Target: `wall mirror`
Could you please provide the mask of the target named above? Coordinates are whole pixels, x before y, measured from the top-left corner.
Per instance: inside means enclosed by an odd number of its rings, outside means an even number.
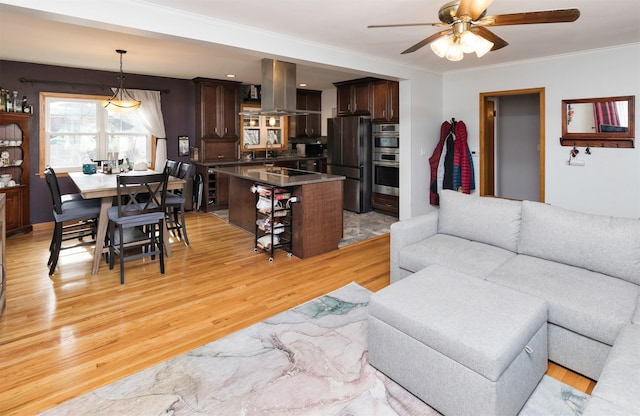
[[[635,125],[635,105],[634,96],[620,96],[614,97],[562,100],[562,131],[561,144],[565,146],[618,147],[630,148],[634,147]]]

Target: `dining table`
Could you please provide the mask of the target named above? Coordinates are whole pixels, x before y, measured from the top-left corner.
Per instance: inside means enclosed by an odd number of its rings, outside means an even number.
[[[108,210],[113,204],[114,197],[117,197],[117,179],[118,175],[141,175],[158,173],[150,170],[142,171],[133,170],[125,173],[113,174],[102,173],[86,174],[82,172],[69,172],[68,174],[77,188],[83,199],[91,199],[100,198],[101,202],[93,259],[92,271],[92,275],[96,275],[98,272],[102,255],[105,251],[104,243],[109,221],[108,216]],[[173,190],[182,189],[185,182],[184,180],[170,175],[167,185],[167,190]],[[171,251],[169,241],[169,236],[165,224],[164,241],[166,257],[171,257]]]

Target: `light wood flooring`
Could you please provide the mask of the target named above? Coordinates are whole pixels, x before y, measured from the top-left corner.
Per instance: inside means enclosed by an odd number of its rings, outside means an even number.
[[[389,284],[389,237],[385,235],[347,246],[330,253],[303,260],[278,252],[271,264],[266,254],[253,252],[253,237],[213,215],[195,212],[186,214],[191,245],[187,247],[180,241],[172,241],[173,256],[166,261],[166,274],[160,275],[158,262],[149,259],[127,262],[125,284],[120,286],[118,265],[111,271],[103,261],[98,276],[91,276],[91,251],[87,247],[62,251],[57,272],[50,277],[46,266],[51,228],[39,224],[34,232],[7,238],[7,306],[0,320],[0,415],[31,415],[214,340],[354,281],[375,292]],[[549,374],[581,390],[590,392],[595,383],[551,363]]]

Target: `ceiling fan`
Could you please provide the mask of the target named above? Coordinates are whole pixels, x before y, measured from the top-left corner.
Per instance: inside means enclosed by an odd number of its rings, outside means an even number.
[[[402,52],[402,54],[412,53],[430,43],[431,49],[439,56],[454,61],[462,60],[464,53],[475,52],[479,58],[488,52],[500,49],[508,45],[506,41],[489,30],[486,26],[499,26],[550,23],[572,22],[578,19],[580,13],[578,9],[565,9],[507,14],[499,15],[486,15],[488,7],[494,0],[456,0],[443,5],[440,9],[438,15],[440,22],[436,23],[420,23],[369,25],[368,28],[402,27],[411,26],[425,26],[446,27],[446,29],[431,35]]]

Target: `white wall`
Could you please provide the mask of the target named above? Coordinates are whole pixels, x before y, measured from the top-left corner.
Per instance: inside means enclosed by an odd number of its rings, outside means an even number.
[[[468,142],[471,150],[479,150],[479,94],[483,93],[541,87],[545,87],[545,178],[545,202],[553,205],[598,214],[640,218],[640,120],[636,120],[636,147],[632,149],[613,149],[593,148],[590,156],[584,155],[584,148],[579,149],[586,163],[585,167],[569,167],[565,163],[569,156],[570,147],[562,147],[558,141],[561,134],[561,103],[562,99],[632,95],[636,96],[636,115],[640,114],[640,43],[626,46],[524,62],[469,71],[449,72],[443,76],[443,120],[452,117],[465,121],[468,129]]]

